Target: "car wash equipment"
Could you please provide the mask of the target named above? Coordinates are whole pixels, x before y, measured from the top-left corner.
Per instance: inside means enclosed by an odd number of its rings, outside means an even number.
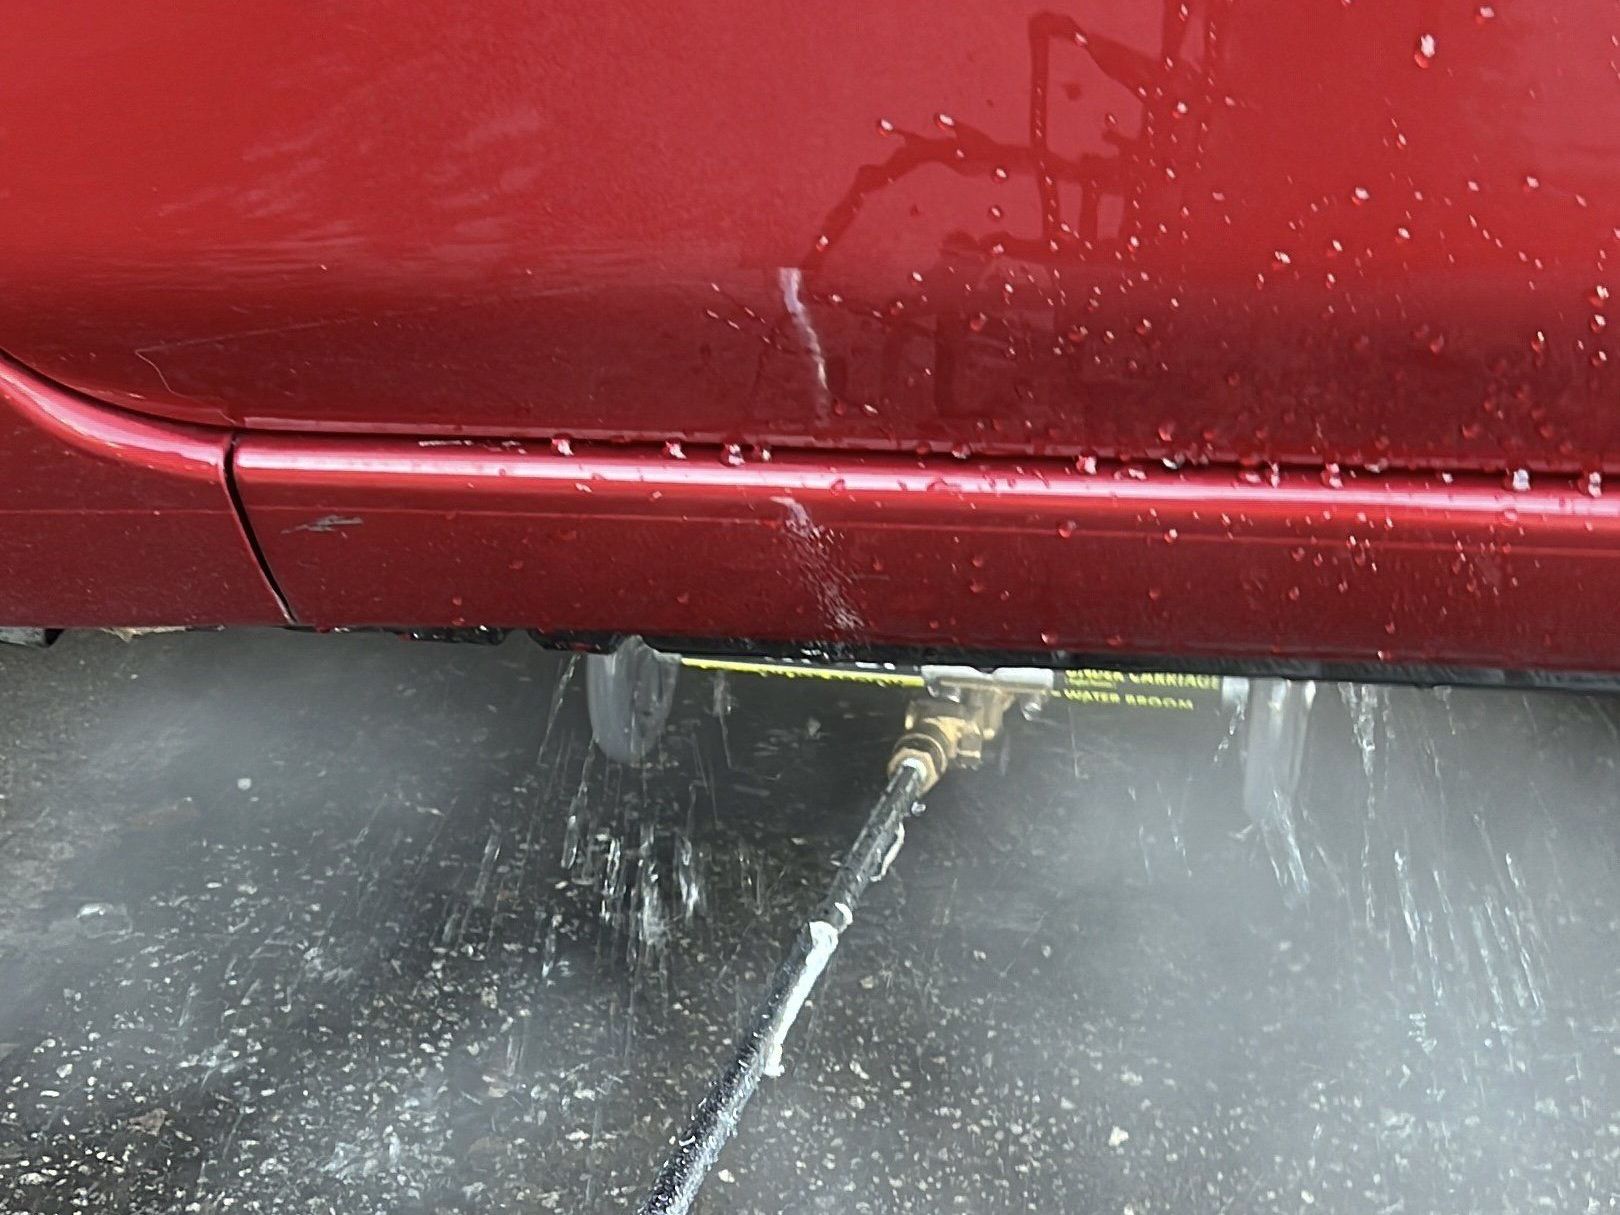
[[[698,1104],[639,1209],[642,1215],[682,1215],[690,1210],[705,1179],[763,1077],[781,1075],[784,1041],[847,928],[867,887],[884,876],[903,843],[905,819],[921,809],[921,800],[952,766],[976,766],[987,744],[1000,733],[1007,710],[1018,703],[1031,713],[1054,684],[1051,671],[1015,669],[987,672],[966,668],[939,668],[924,694],[908,706],[905,731],[888,762],[888,780],[829,890],[811,917],[800,927],[746,1028]]]

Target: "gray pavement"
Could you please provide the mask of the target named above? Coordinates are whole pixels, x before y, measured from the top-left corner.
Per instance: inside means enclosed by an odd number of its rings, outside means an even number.
[[[584,1212],[630,1210],[794,927],[859,826],[900,715],[896,692],[795,682],[686,678],[666,748],[648,771],[613,769],[590,751],[576,664],[518,638],[496,649],[265,632],[116,638],[71,634],[49,653],[0,650],[0,1204],[4,1212]],[[1275,876],[1276,833],[1250,822],[1240,799],[1242,751],[1218,718],[1063,707],[1014,730],[1003,753],[937,790],[887,880],[872,891],[789,1046],[787,1075],[762,1089],[704,1198],[704,1212],[1604,1212],[1620,1210],[1620,739],[1604,699],[1494,692],[1351,691],[1321,689],[1289,830],[1310,881],[1303,892]]]

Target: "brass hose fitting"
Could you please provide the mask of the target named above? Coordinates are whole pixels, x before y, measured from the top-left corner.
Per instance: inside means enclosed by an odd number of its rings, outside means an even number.
[[[958,700],[931,696],[914,700],[907,708],[905,730],[890,758],[888,769],[891,776],[904,762],[913,761],[925,772],[922,792],[926,793],[938,782],[953,763],[975,768],[982,760],[985,745],[999,734],[1006,711],[1016,699],[1012,693],[993,689],[964,690]]]

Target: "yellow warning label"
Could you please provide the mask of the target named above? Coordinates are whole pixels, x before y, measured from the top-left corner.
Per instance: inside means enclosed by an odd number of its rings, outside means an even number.
[[[1220,688],[1220,677],[1213,675],[1175,672],[1128,672],[1098,668],[1079,668],[1064,672],[1064,683],[1071,687],[1121,687],[1186,689],[1195,691],[1218,692]]]
[[[1171,672],[1127,672],[1098,668],[1082,668],[1063,672],[1056,694],[1069,702],[1114,708],[1183,712],[1194,712],[1201,702],[1207,704],[1211,694],[1219,694],[1221,683],[1219,676]],[[803,665],[781,662],[682,657],[682,665],[700,669],[777,677],[852,681],[892,687],[921,688],[925,684],[919,672],[892,669]]]
[[[1060,694],[1071,702],[1123,708],[1184,712],[1197,710],[1199,700],[1207,701],[1209,694],[1218,694],[1221,686],[1219,676],[1173,672],[1127,672],[1098,668],[1081,668],[1065,672]]]
[[[855,682],[894,687],[920,688],[925,683],[919,674],[896,670],[800,665],[773,662],[700,658],[683,656],[680,661],[685,667],[742,674]]]

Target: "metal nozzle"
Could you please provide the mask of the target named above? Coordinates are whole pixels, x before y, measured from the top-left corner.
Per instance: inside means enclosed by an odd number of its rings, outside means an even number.
[[[960,699],[922,698],[912,702],[906,712],[906,729],[889,760],[889,773],[893,773],[908,760],[917,763],[924,771],[924,793],[932,788],[954,762],[973,767],[981,763],[985,745],[999,734],[1006,711],[1017,700],[1015,693],[1003,690],[974,688],[963,691]]]

